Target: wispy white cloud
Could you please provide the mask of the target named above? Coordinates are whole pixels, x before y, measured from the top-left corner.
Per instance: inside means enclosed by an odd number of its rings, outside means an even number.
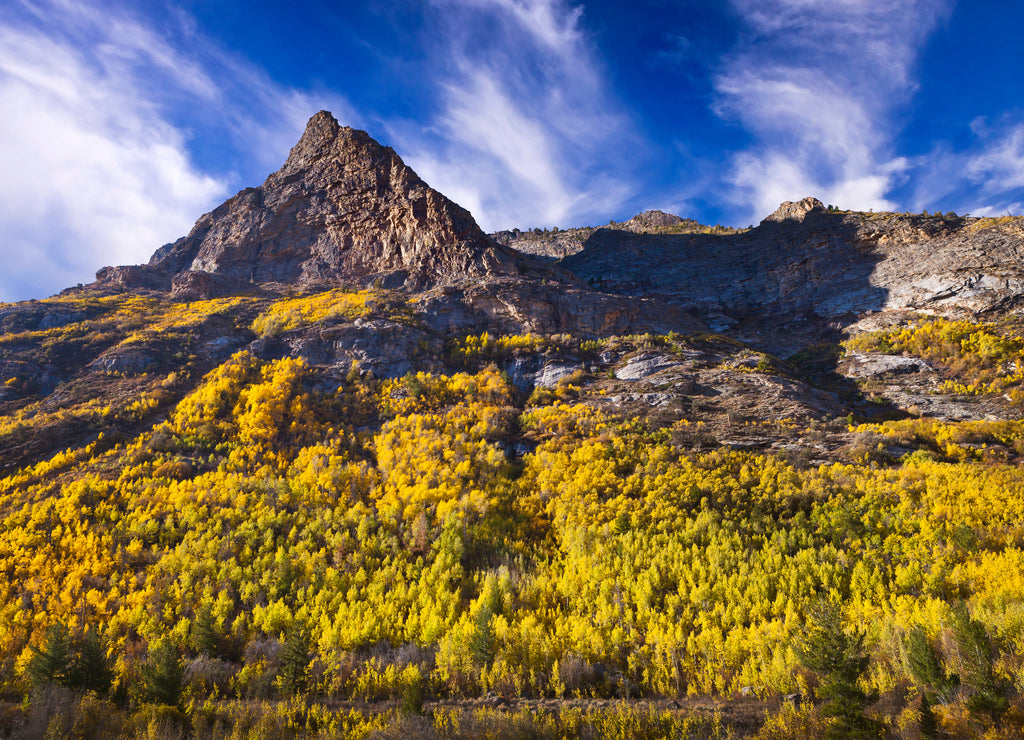
[[[990,192],[1003,192],[1024,188],[1024,123],[1015,125],[993,136],[985,132],[984,136],[987,140],[984,150],[969,156],[964,171],[967,177]]]
[[[96,64],[71,45],[31,29],[0,28],[0,106],[5,112],[0,121],[0,229],[4,234],[5,267],[0,278],[0,297],[17,299],[48,294],[73,283],[90,281],[96,269],[106,263],[143,262],[155,247],[185,232],[197,215],[226,190],[224,181],[199,172],[189,161],[181,133],[161,120],[143,98],[136,98],[137,87],[124,79],[122,71]]]
[[[596,52],[581,26],[583,8],[558,0],[435,0],[431,43],[432,65],[439,72],[427,83],[437,86],[440,108],[430,128],[393,122],[389,125],[410,162],[429,183],[470,209],[484,228],[576,223],[599,214],[604,216],[630,193],[626,152],[633,144],[629,123],[605,87]],[[603,173],[617,171],[618,178]]]
[[[972,123],[973,138],[956,150],[947,142],[940,142],[926,154],[914,159],[915,176],[911,197],[912,210],[948,208],[978,216],[1020,214],[1024,208],[1024,123],[1012,118],[992,122],[980,117]]]
[[[144,262],[159,245],[185,234],[198,216],[215,204],[257,168],[267,172],[281,163],[311,113],[327,101],[342,114],[348,111],[344,101],[280,87],[255,68],[182,28],[187,38],[172,39],[142,18],[112,4],[62,0],[25,0],[0,11],[0,199],[0,224],[4,270],[0,272],[0,301],[47,295],[74,283],[87,282],[102,265]],[[233,133],[238,142],[238,161],[255,160],[242,175],[231,171],[204,171],[190,152],[191,125],[208,126],[212,118],[215,126]]]
[[[321,107],[331,109],[344,124],[362,126],[362,119],[342,96],[326,91],[295,90],[278,84],[257,66],[206,39],[190,16],[179,9],[158,25],[135,4],[89,0],[20,0],[0,11],[0,150],[0,220],[5,268],[0,278],[0,301],[49,294],[70,284],[89,281],[100,265],[145,262],[156,247],[187,232],[196,218],[237,187],[253,184],[281,163],[311,114]],[[629,183],[604,174],[630,158],[629,124],[605,88],[595,52],[581,25],[583,7],[559,0],[437,0],[431,7],[434,22],[425,43],[430,62],[423,81],[438,102],[431,125],[391,120],[377,122],[397,140],[404,155],[430,183],[471,209],[485,227],[568,223],[611,212],[629,195]],[[218,155],[204,159],[198,152],[213,147]],[[485,45],[479,31],[490,28]]]
[[[810,194],[845,207],[865,209],[892,207],[887,195],[907,167],[907,162],[893,153],[896,108],[914,92],[913,71],[921,46],[939,21],[949,12],[949,0],[832,0],[732,0],[746,27],[738,47],[726,58],[716,78],[716,111],[724,117],[738,121],[756,137],[754,146],[734,158],[732,201],[752,208],[751,217],[762,218],[784,200],[794,200]]]

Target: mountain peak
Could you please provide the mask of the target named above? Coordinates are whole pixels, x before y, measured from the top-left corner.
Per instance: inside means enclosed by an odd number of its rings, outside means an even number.
[[[687,223],[684,219],[676,215],[667,213],[660,210],[646,210],[632,217],[629,221],[625,222],[624,226],[634,229],[654,229],[677,226]]]
[[[301,137],[291,150],[285,165],[286,169],[301,169],[309,164],[312,159],[329,151],[332,145],[342,128],[336,118],[329,111],[321,110],[310,118]]]
[[[302,135],[290,152],[286,162],[279,171],[271,175],[264,187],[274,180],[301,174],[305,178],[323,176],[325,169],[337,168],[339,164],[345,166],[360,158],[366,165],[389,168],[396,159],[401,169],[408,169],[394,150],[379,143],[367,132],[341,125],[329,111],[321,110],[310,118]]]
[[[309,119],[304,132],[296,146],[300,147],[306,144],[322,141],[330,141],[336,136],[342,127],[331,112],[324,110],[320,110]]]
[[[283,283],[300,287],[381,280],[387,284],[422,287],[489,275],[516,275],[530,260],[487,238],[468,212],[428,186],[391,148],[381,145],[366,132],[342,126],[328,111],[320,111],[311,118],[284,165],[257,188],[247,188],[199,220],[189,235],[157,251],[146,268],[105,268],[99,275],[100,281],[123,287],[145,287],[173,283],[175,294],[227,292],[249,284]]]
[[[786,201],[781,204],[778,209],[763,220],[762,223],[771,222],[783,222],[789,220],[802,221],[805,216],[813,210],[824,209],[823,203],[815,197],[806,197],[797,202]]]

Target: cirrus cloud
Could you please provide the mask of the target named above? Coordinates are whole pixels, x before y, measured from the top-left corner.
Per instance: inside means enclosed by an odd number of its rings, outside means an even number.
[[[733,5],[745,26],[739,45],[725,59],[715,80],[717,113],[740,123],[756,137],[754,146],[733,158],[733,202],[751,206],[753,217],[762,217],[781,202],[811,195],[855,209],[892,208],[888,194],[908,163],[893,152],[892,141],[897,128],[894,111],[914,93],[913,67],[925,39],[951,9],[948,0],[843,0],[825,3],[820,0],[733,0]]]
[[[432,185],[470,209],[485,229],[575,223],[606,214],[632,194],[631,160],[643,147],[631,131],[629,120],[606,87],[597,52],[582,28],[583,8],[557,0],[435,0],[428,46],[434,72],[428,83],[437,87],[438,110],[429,128],[408,121],[388,124],[411,163]]]
[[[43,296],[78,282],[88,282],[102,265],[144,262],[157,247],[186,233],[198,216],[216,204],[252,172],[279,165],[312,111],[326,104],[343,113],[348,107],[338,96],[318,96],[276,85],[257,69],[210,44],[186,27],[158,33],[150,21],[117,5],[59,0],[24,0],[0,11],[0,138],[0,225],[5,268],[0,274],[0,301]],[[223,131],[240,142],[235,161],[246,171],[200,167],[191,150],[193,126],[209,126],[211,121]]]

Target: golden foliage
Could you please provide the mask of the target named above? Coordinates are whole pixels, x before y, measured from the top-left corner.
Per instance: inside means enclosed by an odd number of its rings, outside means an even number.
[[[214,370],[153,429],[120,444],[76,447],[0,480],[0,678],[9,690],[24,684],[23,669],[51,623],[103,625],[120,682],[138,675],[142,646],[160,636],[187,647],[201,619],[223,647],[224,690],[243,696],[272,692],[285,637],[304,624],[309,636],[311,682],[315,691],[364,700],[424,688],[435,697],[498,692],[519,696],[728,694],[748,685],[767,697],[796,690],[802,681],[791,645],[805,627],[807,606],[822,593],[835,593],[850,623],[864,626],[873,661],[869,682],[884,691],[908,679],[899,636],[916,624],[936,639],[949,629],[950,606],[962,599],[1002,646],[994,670],[1018,687],[1024,680],[1024,470],[953,453],[980,433],[1010,445],[1023,438],[1016,423],[978,427],[907,421],[872,428],[877,434],[919,435],[948,458],[944,462],[921,454],[890,468],[840,463],[803,470],[775,456],[725,450],[688,454],[637,422],[618,422],[587,406],[559,403],[516,409],[517,395],[499,372],[412,375],[378,382],[353,375],[337,388],[315,378],[301,360],[262,361],[240,352]]]

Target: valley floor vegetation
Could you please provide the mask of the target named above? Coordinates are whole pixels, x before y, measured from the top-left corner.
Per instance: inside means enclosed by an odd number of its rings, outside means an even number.
[[[866,451],[861,459],[812,466],[777,455],[721,448],[699,451],[676,444],[675,430],[614,417],[580,401],[571,382],[525,397],[487,359],[488,338],[458,345],[466,370],[379,380],[355,367],[336,382],[296,359],[261,361],[243,350],[209,373],[183,398],[154,395],[107,413],[136,416],[140,431],[95,440],[0,478],[0,645],[0,737],[293,737],[1020,737],[1024,724],[1024,468],[986,457],[964,440],[994,435],[1010,444],[1024,437],[1024,424],[1004,421],[963,433],[957,425],[893,422],[862,427],[879,439],[914,438],[927,448],[893,462]],[[754,724],[737,723],[693,702],[734,698],[756,703]],[[287,314],[262,314],[261,332],[318,318],[290,306]],[[1016,385],[1014,372],[978,376],[978,384]],[[978,350],[1000,354],[1020,347],[992,340]],[[505,352],[545,339],[503,339]],[[4,418],[4,435],[33,420]],[[869,341],[913,343],[903,335]]]

